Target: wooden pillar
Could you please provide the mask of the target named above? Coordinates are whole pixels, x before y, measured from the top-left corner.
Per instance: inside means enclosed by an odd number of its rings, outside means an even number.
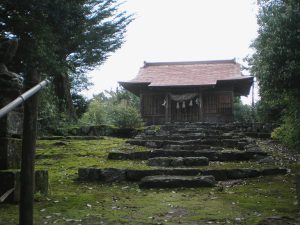
[[[204,122],[204,118],[202,117],[204,117],[203,112],[204,108],[203,110],[203,96],[202,92],[199,92],[199,116],[200,118],[198,119],[202,122]]]
[[[144,111],[143,100],[143,95],[141,92],[139,98],[140,96],[140,113],[143,119],[144,119],[143,116],[144,118],[144,113],[143,109]]]
[[[234,122],[234,92],[232,89],[231,96],[231,110],[232,108],[231,113],[231,120],[230,118],[231,121],[229,122]]]
[[[33,191],[34,187],[34,164],[35,154],[37,126],[37,103],[38,99],[37,94],[34,95],[24,103],[24,114],[23,131],[22,154],[21,168],[20,185],[20,191],[19,224],[22,225],[33,225],[33,207],[34,195]],[[39,73],[34,69],[28,72],[26,79],[26,89],[29,89],[39,83]]]
[[[167,123],[171,122],[171,100],[169,94],[170,93],[166,93],[166,98],[165,96],[166,101],[165,114],[165,122]]]

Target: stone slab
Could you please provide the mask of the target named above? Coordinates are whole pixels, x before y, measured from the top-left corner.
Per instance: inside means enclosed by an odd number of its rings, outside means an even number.
[[[124,169],[102,168],[80,168],[78,171],[78,179],[81,181],[90,181],[113,182],[132,181],[136,182],[148,176],[166,175],[173,176],[210,176],[214,176],[217,181],[221,181],[239,179],[250,178],[262,176],[277,175],[286,174],[288,169],[282,168],[276,168],[254,169],[245,168],[239,169],[212,169],[204,170],[200,169],[184,168],[165,168],[161,169],[141,170]]]
[[[121,152],[112,152],[108,154],[108,159],[115,160],[147,160],[149,157],[150,159],[151,151],[142,151],[140,152],[123,153]]]
[[[214,187],[216,183],[216,182],[213,176],[147,176],[149,177],[144,177],[139,184],[140,189],[141,188],[183,188],[181,187],[189,188],[210,187]]]
[[[108,159],[117,160],[146,160],[150,158],[163,157],[207,157],[211,161],[224,161],[222,162],[231,161],[239,161],[256,160],[260,160],[268,156],[268,154],[264,152],[260,151],[237,151],[223,152],[211,150],[186,150],[182,151],[170,150],[161,150],[160,149],[156,150],[139,152],[126,153],[120,152],[112,152],[108,154]]]
[[[151,166],[166,167],[186,167],[201,166],[205,166],[209,165],[209,161],[207,157],[155,157],[157,158],[152,158],[148,159],[147,164],[147,165]]]
[[[91,181],[110,182],[118,182],[126,180],[126,170],[124,169],[106,168],[107,169],[88,168],[79,168],[78,171],[78,180],[81,181]]]

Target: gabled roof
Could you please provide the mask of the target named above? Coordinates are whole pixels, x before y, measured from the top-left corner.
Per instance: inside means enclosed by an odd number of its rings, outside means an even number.
[[[240,69],[240,65],[234,60],[216,60],[214,61],[200,61],[178,62],[145,62],[143,67],[139,71],[138,75],[133,79],[127,82],[119,82],[123,87],[129,90],[131,86],[135,86],[139,85],[151,87],[173,87],[196,86],[212,86],[216,85],[220,82],[223,83],[227,81],[231,81],[238,82],[244,80],[252,81],[253,78],[248,76],[243,76]],[[248,84],[250,90],[251,83],[250,86]]]

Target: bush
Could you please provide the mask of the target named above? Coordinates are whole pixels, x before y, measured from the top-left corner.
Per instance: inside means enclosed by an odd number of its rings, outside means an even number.
[[[117,128],[138,128],[142,126],[143,122],[140,114],[138,108],[137,97],[133,98],[126,91],[121,91],[117,89],[114,93],[114,91],[107,92],[110,96],[105,95],[105,93],[101,93],[93,98],[88,107],[87,112],[83,114],[83,116],[80,121],[82,125],[92,125],[92,126],[105,124],[113,126]]]
[[[289,147],[298,151],[300,151],[300,115],[296,115],[300,113],[300,112],[296,110],[291,110],[293,111],[286,112],[284,116],[283,115],[283,120],[280,127],[277,128],[272,132],[271,137],[274,139],[279,141],[288,147]]]
[[[109,107],[107,115],[107,118],[110,124],[120,128],[137,128],[142,126],[143,124],[142,118],[141,118],[140,114],[137,109],[131,106],[126,105],[122,104],[117,104],[119,105],[113,105]]]
[[[89,104],[87,112],[84,113],[80,121],[80,123],[91,125],[100,125],[105,123],[106,119],[105,105],[98,99],[93,99]]]

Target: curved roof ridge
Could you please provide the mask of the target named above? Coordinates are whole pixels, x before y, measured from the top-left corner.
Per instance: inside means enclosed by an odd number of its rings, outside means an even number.
[[[196,61],[182,61],[158,62],[148,62],[144,61],[144,67],[151,66],[155,66],[172,65],[186,65],[203,64],[226,64],[231,63],[235,64],[237,63],[235,58],[233,59],[216,60],[212,60]]]

